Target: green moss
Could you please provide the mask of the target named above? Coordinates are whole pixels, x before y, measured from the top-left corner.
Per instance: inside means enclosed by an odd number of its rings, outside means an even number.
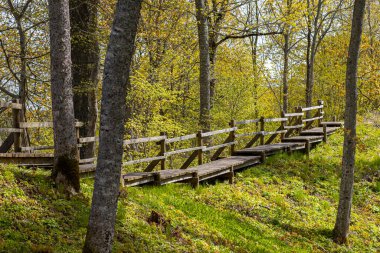
[[[76,148],[75,148],[68,154],[56,157],[57,161],[55,164],[54,172],[53,176],[57,182],[58,184],[62,184],[64,188],[68,187],[66,186],[74,188],[75,191],[78,192],[80,191],[79,165],[79,162],[77,158],[78,157]],[[60,173],[62,176],[62,178],[59,178]]]

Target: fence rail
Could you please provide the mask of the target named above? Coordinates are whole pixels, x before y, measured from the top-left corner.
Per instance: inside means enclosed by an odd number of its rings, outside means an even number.
[[[124,140],[123,144],[127,150],[136,149],[140,144],[155,143],[158,147],[158,151],[155,156],[147,157],[141,157],[137,159],[124,162],[123,165],[128,166],[139,164],[148,163],[144,171],[153,171],[159,163],[162,171],[166,169],[166,160],[172,156],[185,153],[190,153],[185,157],[186,161],[182,164],[181,169],[186,169],[197,159],[198,165],[203,164],[205,154],[212,160],[217,160],[227,148],[232,155],[237,145],[243,144],[246,149],[255,145],[263,145],[270,144],[277,138],[282,139],[308,129],[317,121],[317,126],[322,127],[326,132],[326,125],[323,125],[324,111],[323,113],[324,103],[320,99],[317,106],[307,107],[308,108],[295,107],[294,112],[282,113],[280,118],[264,118],[240,120],[238,121],[232,120],[229,125],[229,128],[215,130],[207,132],[197,131],[199,132],[176,137],[168,138],[166,133],[162,132],[160,136],[146,137]],[[27,129],[40,128],[53,128],[53,122],[21,122],[18,113],[22,109],[22,105],[16,101],[10,102],[0,102],[0,108],[8,108],[12,109],[14,121],[13,127],[7,128],[0,128],[0,132],[7,133],[13,136],[14,151],[19,152],[34,152],[44,150],[51,150],[55,148],[49,145],[33,146],[21,146],[20,139]],[[85,124],[81,122],[76,122],[78,149],[90,142],[99,142],[99,137],[95,136],[80,136],[79,129]],[[81,159],[81,163],[95,163],[96,157]],[[180,143],[189,140],[193,140],[190,147],[186,147],[189,143],[181,145],[179,149],[176,143]],[[215,143],[215,137],[220,136],[217,139],[225,138],[223,142]],[[248,125],[255,127],[257,131],[252,131]],[[317,112],[313,115],[309,113],[313,111]],[[3,153],[8,151],[9,149],[5,151],[0,148]],[[305,112],[307,112],[307,116],[305,118]],[[226,133],[228,137],[223,137]],[[211,151],[215,151],[212,155]]]

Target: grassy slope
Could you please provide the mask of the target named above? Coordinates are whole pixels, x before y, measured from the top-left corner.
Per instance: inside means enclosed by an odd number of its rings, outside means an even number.
[[[358,147],[356,180],[350,239],[349,246],[337,246],[330,239],[337,205],[342,139],[341,133],[330,137],[328,145],[321,145],[313,151],[308,161],[301,153],[293,156],[281,155],[269,159],[265,165],[257,166],[238,174],[236,184],[230,185],[223,183],[202,186],[196,190],[180,184],[157,187],[131,188],[122,190],[119,204],[115,242],[115,252],[335,252],[380,252],[380,130],[363,124],[359,131],[360,138]],[[49,173],[41,170],[31,171],[0,165],[0,252],[80,252],[85,235],[93,181],[85,178],[82,183],[82,193],[69,201],[55,192],[48,178]],[[163,225],[148,224],[147,220],[152,210],[160,213],[165,221]]]

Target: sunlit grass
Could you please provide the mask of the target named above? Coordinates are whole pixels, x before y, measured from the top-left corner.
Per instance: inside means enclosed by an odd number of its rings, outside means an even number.
[[[189,185],[177,184],[160,187],[141,187],[122,189],[118,209],[114,252],[380,252],[380,129],[366,124],[359,127],[359,142],[357,156],[357,165],[350,240],[347,246],[336,246],[330,238],[335,219],[338,195],[342,146],[342,133],[335,134],[329,138],[329,143],[320,145],[312,151],[309,159],[300,152],[289,157],[285,154],[269,158],[265,164],[248,169],[236,175],[236,182],[233,186],[223,182],[207,183],[194,190]],[[90,207],[93,179],[82,179],[82,194],[69,200],[55,191],[49,180],[49,172],[40,170],[34,171],[1,165],[0,173],[0,252],[80,252],[84,239]],[[152,211],[159,213],[166,222],[163,224],[150,224],[148,219]]]

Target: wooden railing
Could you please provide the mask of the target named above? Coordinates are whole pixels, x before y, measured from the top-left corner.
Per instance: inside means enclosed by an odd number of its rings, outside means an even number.
[[[9,133],[9,134],[5,142],[9,139],[10,141],[0,146],[0,153],[4,153],[8,152],[13,144],[13,149],[14,153],[30,153],[49,150],[53,150],[55,146],[49,145],[39,145],[35,146],[23,144],[22,140],[26,138],[30,129],[53,128],[53,122],[23,122],[20,116],[20,114],[22,107],[18,100],[15,100],[11,102],[4,102],[0,101],[0,105],[1,113],[9,109],[12,109],[13,123],[12,127],[4,128],[0,128],[0,133]],[[97,140],[97,137],[81,137],[79,133],[80,128],[84,126],[84,123],[76,121],[75,124],[76,131],[76,135],[78,142],[78,150],[84,145],[89,142],[93,142]],[[80,159],[80,164],[87,164],[95,162],[95,157],[91,157],[93,158]]]
[[[324,114],[323,110],[324,104],[320,99],[317,106],[305,108],[299,107],[295,107],[294,112],[288,113],[282,113],[280,118],[264,118],[243,120],[239,121],[231,120],[228,128],[206,132],[199,131],[194,133],[177,137],[168,138],[167,134],[162,132],[160,136],[148,137],[125,140],[123,144],[127,153],[138,150],[138,145],[149,145],[153,144],[157,150],[155,156],[143,155],[125,162],[124,161],[123,166],[132,166],[146,164],[144,171],[147,172],[153,171],[159,164],[161,170],[167,169],[166,159],[180,156],[185,159],[178,167],[181,169],[185,169],[195,162],[199,165],[203,164],[206,156],[211,161],[219,159],[225,150],[229,150],[229,155],[233,154],[237,145],[242,145],[243,148],[249,148],[255,145],[267,145],[273,143],[276,139],[281,140],[292,135],[298,134],[312,127],[314,123],[326,130],[326,125],[321,124]],[[15,150],[22,152],[35,152],[41,150],[53,149],[53,146],[21,146],[20,137],[26,129],[35,128],[53,128],[53,122],[25,122],[15,121],[12,128],[0,128],[0,132],[10,133],[14,135],[14,142]],[[83,123],[77,121],[76,125],[78,142],[78,149],[87,143],[99,141],[98,137],[85,137],[79,136],[79,128],[83,126]],[[5,103],[0,101],[0,108],[8,108],[12,109],[14,113],[18,113],[22,107],[18,102]],[[94,163],[96,158],[81,159],[81,163]],[[305,117],[305,112],[315,112],[314,114],[309,113],[310,117]],[[183,144],[187,141],[192,144]]]

